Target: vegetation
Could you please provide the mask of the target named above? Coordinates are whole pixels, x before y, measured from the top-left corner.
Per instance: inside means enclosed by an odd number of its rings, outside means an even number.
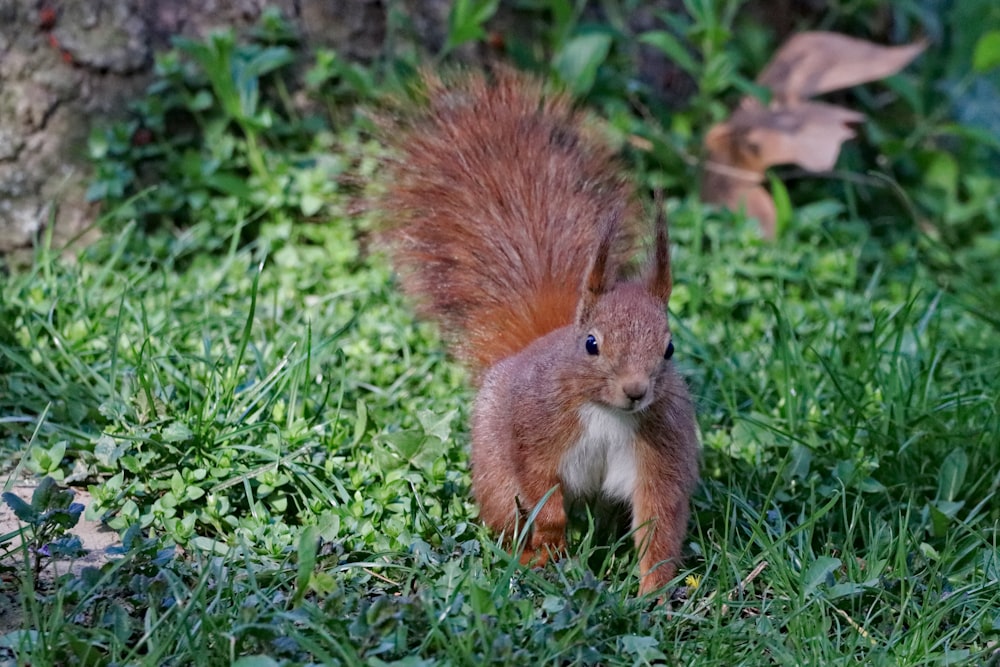
[[[764,243],[753,220],[699,203],[697,165],[704,133],[743,95],[777,39],[740,12],[740,2],[690,0],[687,17],[667,16],[669,31],[631,35],[610,2],[600,25],[567,0],[530,3],[538,29],[531,42],[506,41],[511,59],[559,80],[607,120],[641,186],[666,189],[674,251],[675,294],[671,306],[678,361],[696,396],[704,443],[703,484],[696,495],[685,566],[663,605],[636,597],[635,553],[582,521],[572,536],[572,557],[538,570],[522,568],[478,523],[469,492],[466,377],[446,358],[433,328],[414,320],[382,257],[370,251],[370,221],[362,208],[381,154],[365,110],[406,85],[415,61],[398,53],[365,68],[323,51],[303,63],[281,18],[269,13],[249,42],[222,33],[202,42],[182,41],[157,61],[157,79],[126,122],[96,131],[89,142],[97,173],[90,195],[104,202],[104,237],[70,263],[43,241],[30,270],[7,277],[0,288],[0,450],[8,485],[28,471],[47,480],[30,501],[3,496],[23,524],[24,546],[0,534],[0,588],[19,600],[24,617],[0,636],[0,664],[350,664],[827,664],[920,665],[995,662],[1000,638],[1000,399],[995,378],[1000,374],[1000,129],[987,109],[998,93],[998,8],[984,0],[932,14],[921,3],[831,3],[822,26],[864,36],[873,17],[890,15],[900,32],[928,33],[936,43],[908,72],[849,93],[869,118],[829,178],[778,170],[779,238]],[[81,485],[94,497],[86,512],[122,534],[122,545],[108,564],[41,575],[45,562],[79,552],[71,532],[82,511],[71,491]],[[682,106],[632,77],[637,42],[659,49],[686,69],[697,90]],[[486,38],[496,1],[460,0],[454,4],[448,50]]]

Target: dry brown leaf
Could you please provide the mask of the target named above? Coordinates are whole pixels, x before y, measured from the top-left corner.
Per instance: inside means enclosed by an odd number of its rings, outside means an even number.
[[[744,206],[748,215],[758,218],[765,237],[774,237],[775,205],[763,184],[765,169],[776,164],[796,164],[809,171],[824,171],[834,168],[842,142],[854,136],[850,125],[864,120],[864,114],[844,108],[806,100],[809,96],[885,77],[898,71],[926,47],[923,42],[899,47],[885,47],[834,33],[808,32],[794,36],[785,43],[756,80],[774,94],[767,108],[752,96],[745,98],[727,121],[711,128],[704,139],[708,153],[701,195],[705,201],[733,208]]]
[[[778,107],[764,108],[751,97],[724,123],[711,128],[705,139],[705,144],[712,156],[724,163],[759,174],[762,181],[764,169],[774,165],[792,163],[812,171],[828,170],[835,164],[841,142],[855,135],[848,125],[862,121],[865,117],[857,112],[831,105],[815,102],[805,102],[789,108]]]
[[[794,35],[783,45],[757,78],[757,83],[771,90],[775,100],[791,105],[816,95],[880,79],[896,73],[917,56],[927,45],[922,41],[903,46],[887,47],[836,33],[813,31]]]

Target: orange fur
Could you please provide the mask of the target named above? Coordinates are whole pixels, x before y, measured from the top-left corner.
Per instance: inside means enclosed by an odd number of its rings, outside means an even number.
[[[382,207],[388,214],[395,263],[405,291],[415,298],[420,314],[439,320],[455,354],[476,372],[519,350],[541,335],[570,323],[575,312],[582,272],[587,269],[607,220],[617,219],[614,263],[621,266],[631,250],[633,231],[623,222],[634,214],[629,187],[617,170],[606,169],[613,152],[587,135],[578,113],[564,94],[544,94],[540,84],[502,69],[493,84],[478,76],[470,76],[449,89],[437,79],[427,80],[430,107],[424,115],[405,121],[386,136],[399,153],[389,166],[388,191]]]
[[[652,266],[644,282],[625,281],[621,277],[633,251],[635,208],[633,193],[610,149],[589,133],[582,118],[564,95],[548,93],[538,82],[503,69],[491,80],[472,74],[451,87],[426,76],[428,108],[391,128],[386,136],[397,152],[387,167],[387,192],[381,203],[391,253],[405,292],[415,299],[420,313],[439,322],[454,354],[473,370],[478,388],[472,426],[472,487],[485,524],[509,535],[551,489],[556,491],[536,515],[523,561],[541,563],[565,546],[565,503],[602,495],[630,505],[640,558],[643,594],[662,587],[674,574],[686,528],[689,496],[697,480],[698,446],[693,410],[685,385],[663,355],[671,338],[664,308],[672,287],[665,225],[659,223]]]

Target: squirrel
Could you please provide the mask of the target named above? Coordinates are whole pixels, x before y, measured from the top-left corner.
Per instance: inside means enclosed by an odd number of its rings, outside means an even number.
[[[699,447],[692,399],[671,361],[674,349],[665,309],[672,289],[668,235],[660,212],[656,227],[654,257],[644,277],[626,279],[637,233],[638,204],[613,150],[590,132],[586,118],[565,93],[553,92],[533,77],[502,68],[491,75],[467,74],[448,84],[430,73],[422,76],[426,106],[383,127],[392,155],[386,162],[387,186],[379,204],[386,244],[404,293],[413,300],[418,314],[438,323],[451,353],[470,369],[476,394],[471,419],[471,487],[485,525],[511,539],[532,511],[535,515],[520,562],[541,565],[566,549],[567,505],[599,499],[629,507],[640,566],[640,595],[662,589],[675,575],[689,516],[689,498],[698,481]]]

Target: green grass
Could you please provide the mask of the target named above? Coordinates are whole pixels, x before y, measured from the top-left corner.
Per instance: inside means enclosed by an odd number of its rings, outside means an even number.
[[[42,250],[31,272],[5,281],[4,416],[46,415],[33,440],[34,424],[8,423],[4,446],[33,467],[60,442],[68,443],[54,469],[97,482],[90,489],[113,526],[135,525],[122,561],[36,590],[23,588],[28,633],[6,635],[21,663],[52,664],[85,659],[88,651],[117,663],[222,664],[242,655],[263,654],[298,665],[311,660],[356,663],[420,658],[457,664],[565,662],[639,665],[664,658],[689,664],[821,664],[851,657],[869,664],[936,664],[987,659],[1000,631],[997,538],[998,445],[995,332],[963,307],[963,294],[941,292],[913,254],[861,276],[856,259],[872,250],[862,227],[837,217],[771,245],[758,242],[749,223],[708,215],[682,200],[675,203],[678,356],[697,396],[705,443],[704,468],[679,595],[661,608],[636,597],[635,557],[627,547],[612,550],[581,528],[572,558],[539,571],[521,569],[477,525],[468,490],[465,415],[470,396],[430,328],[413,322],[380,258],[359,256],[347,220],[300,228],[265,260],[264,243],[208,255],[180,236],[155,260],[143,258],[143,239],[132,230],[104,240],[71,265]]]
[[[467,417],[472,394],[431,326],[414,320],[382,256],[371,252],[370,221],[354,203],[375,176],[380,148],[365,139],[367,124],[353,109],[375,79],[325,53],[307,78],[322,98],[324,81],[339,86],[327,103],[334,121],[298,115],[267,96],[288,53],[216,39],[208,51],[187,43],[212,76],[188,69],[176,52],[161,59],[156,92],[166,103],[138,102],[136,112],[155,137],[152,144],[133,146],[136,118],[91,138],[107,233],[71,263],[42,241],[31,268],[5,276],[0,287],[0,480],[39,475],[89,490],[95,500],[86,513],[122,533],[123,545],[106,566],[39,576],[33,564],[73,550],[69,497],[56,494],[22,508],[29,537],[26,549],[0,545],[0,592],[20,601],[23,618],[0,637],[0,665],[119,664],[452,664],[931,665],[996,663],[1000,631],[1000,343],[997,191],[989,144],[938,144],[934,132],[963,137],[924,109],[918,139],[880,115],[878,148],[932,161],[954,156],[969,177],[943,198],[903,156],[892,188],[852,178],[793,190],[797,204],[779,241],[761,242],[755,222],[699,205],[687,166],[635,155],[637,182],[667,184],[676,283],[671,309],[678,363],[696,398],[705,451],[683,568],[662,606],[637,597],[636,557],[627,538],[610,538],[585,520],[571,531],[571,557],[538,570],[522,568],[479,524],[469,490]],[[692,144],[718,102],[711,87],[668,129],[623,111],[625,76],[606,63],[591,82],[616,128],[660,141]],[[256,93],[240,97],[227,87],[228,57],[240,61]],[[472,36],[484,10],[469,7],[463,30]],[[162,131],[187,112],[185,132]]]

